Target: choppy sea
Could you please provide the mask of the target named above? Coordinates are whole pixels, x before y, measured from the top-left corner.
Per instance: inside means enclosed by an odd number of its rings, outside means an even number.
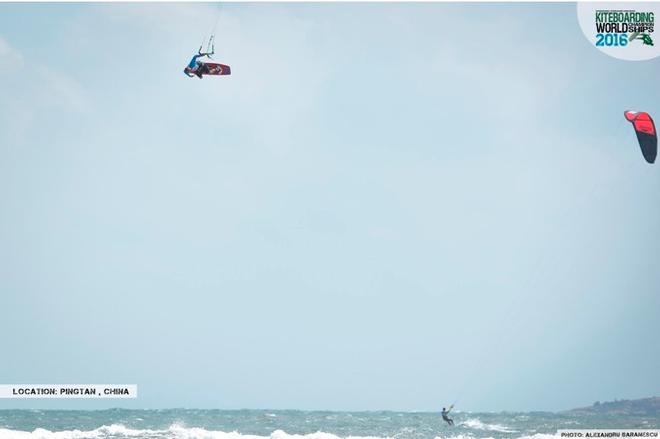
[[[660,429],[660,417],[619,417],[570,413],[480,413],[460,412],[452,413],[455,427],[446,426],[438,413],[384,412],[354,412],[239,410],[191,410],[187,409],[141,410],[112,409],[92,411],[62,410],[0,410],[0,439],[85,439],[89,438],[100,439],[142,438],[155,439],[344,439],[348,438],[391,439],[480,439],[484,438],[539,439],[555,438],[558,429],[606,428],[629,429]]]

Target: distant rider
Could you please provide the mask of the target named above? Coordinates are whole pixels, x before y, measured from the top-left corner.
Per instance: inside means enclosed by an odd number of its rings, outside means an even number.
[[[184,74],[190,77],[197,76],[201,79],[204,72],[204,63],[198,61],[198,57],[199,58],[212,55],[212,53],[203,53],[200,48],[197,55],[194,55],[187,67],[184,70]]]
[[[441,412],[443,420],[446,421],[449,426],[453,426],[454,425],[454,421],[450,418],[448,416],[449,413],[453,407],[453,404],[448,410],[443,407],[442,412]]]

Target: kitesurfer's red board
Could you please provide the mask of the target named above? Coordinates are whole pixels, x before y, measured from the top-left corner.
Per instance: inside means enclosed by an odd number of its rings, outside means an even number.
[[[216,63],[204,63],[205,69],[204,75],[231,75],[231,70],[230,66],[222,64]]]

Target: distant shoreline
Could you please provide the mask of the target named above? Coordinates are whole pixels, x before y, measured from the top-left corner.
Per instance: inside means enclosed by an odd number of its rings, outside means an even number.
[[[650,416],[660,416],[660,397],[645,398],[630,400],[618,400],[606,402],[595,402],[592,406],[572,409],[564,413],[596,414],[604,414],[629,416],[633,415]]]
[[[660,397],[650,397],[631,400],[626,399],[602,402],[597,401],[590,406],[556,411],[535,410],[527,411],[515,411],[505,410],[497,412],[491,411],[466,411],[460,410],[456,412],[471,413],[529,413],[566,414],[590,414],[632,416],[660,416]],[[226,412],[262,412],[283,413],[287,412],[314,413],[407,413],[432,414],[439,413],[439,410],[411,410],[347,410],[325,409],[283,409],[261,408],[202,408],[196,407],[144,408],[113,407],[88,409],[84,408],[0,408],[0,412],[7,411],[79,411],[83,412],[98,411],[173,411],[181,410],[186,411],[204,410]]]

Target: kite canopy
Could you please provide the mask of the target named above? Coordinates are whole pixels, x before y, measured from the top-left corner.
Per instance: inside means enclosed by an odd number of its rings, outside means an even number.
[[[642,153],[645,159],[649,163],[654,163],[657,155],[657,132],[653,120],[649,114],[645,112],[625,111],[624,115],[627,120],[633,124]]]

